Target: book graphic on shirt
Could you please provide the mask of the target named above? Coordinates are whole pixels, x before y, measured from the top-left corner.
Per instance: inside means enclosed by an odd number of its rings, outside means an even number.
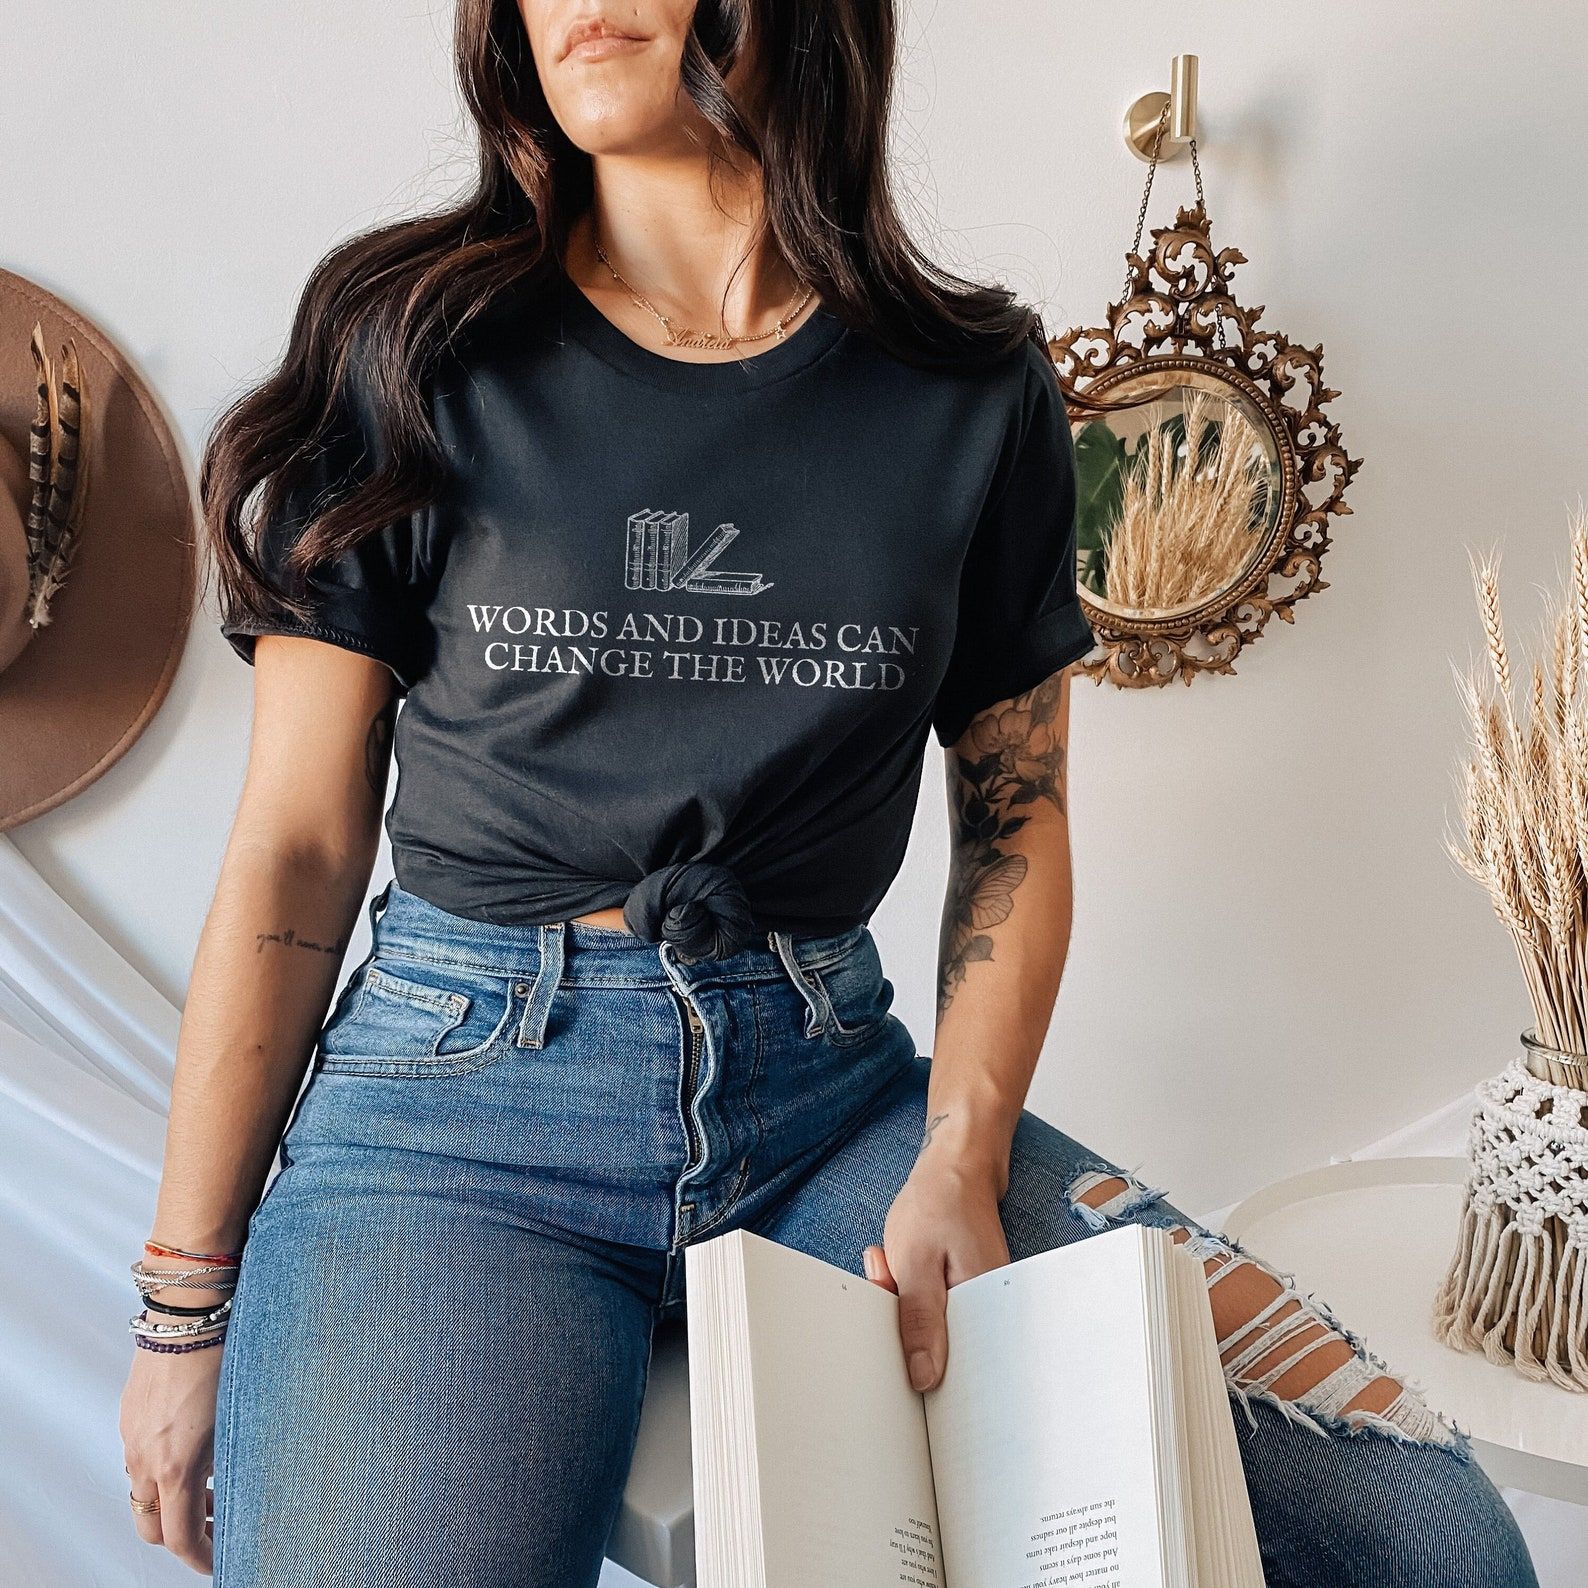
[[[630,589],[665,589],[670,587],[671,571],[678,559],[687,554],[688,524],[687,514],[661,511],[645,511],[631,515],[629,519],[625,584]]]
[[[689,548],[689,514],[657,510],[646,510],[629,515],[627,530],[625,584],[628,589],[663,590],[681,589],[698,594],[754,596],[773,586],[759,574],[716,569],[715,560],[740,533],[732,523],[719,524],[691,555]]]

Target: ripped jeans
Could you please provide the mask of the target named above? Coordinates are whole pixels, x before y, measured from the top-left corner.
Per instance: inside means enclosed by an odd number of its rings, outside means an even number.
[[[928,1067],[898,1020],[870,933],[770,939],[727,960],[689,961],[671,949],[577,922],[530,928],[487,925],[444,913],[393,884],[373,903],[374,945],[334,1003],[269,1187],[251,1221],[222,1367],[216,1438],[215,1580],[219,1588],[580,1588],[595,1584],[630,1462],[655,1324],[683,1310],[686,1244],[739,1225],[857,1272],[920,1148]],[[1030,1113],[1017,1129],[1002,1216],[1013,1258],[1078,1240],[1118,1219],[1169,1226],[1204,1259],[1270,1588],[1525,1588],[1536,1580],[1510,1513],[1456,1434],[1310,1299]]]

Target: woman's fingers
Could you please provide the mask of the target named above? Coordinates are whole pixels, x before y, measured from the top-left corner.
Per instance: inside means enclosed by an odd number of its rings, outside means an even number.
[[[134,1526],[141,1540],[152,1545],[163,1545],[190,1567],[207,1574],[213,1567],[213,1539],[210,1525],[212,1492],[203,1473],[188,1477],[168,1477],[164,1479],[130,1478],[129,1493],[141,1502],[158,1501],[158,1510],[133,1509]]]
[[[134,1507],[132,1514],[135,1530],[143,1541],[152,1545],[159,1545],[163,1542],[162,1523],[162,1510],[149,1511]],[[150,1501],[161,1501],[158,1486],[152,1479],[131,1477],[129,1485],[130,1497],[136,1499],[140,1505]]]
[[[204,1474],[198,1472],[161,1485],[159,1494],[160,1502],[161,1541],[180,1559],[197,1571],[208,1572],[212,1569],[213,1547],[208,1527],[208,1490]]]
[[[907,1370],[913,1388],[922,1392],[935,1386],[941,1379],[947,1361],[946,1296],[947,1289],[943,1254],[927,1253],[918,1258],[901,1261],[895,1278],[899,1300],[899,1326]]]
[[[898,1288],[888,1265],[884,1248],[879,1245],[872,1245],[865,1248],[863,1255],[863,1265],[866,1279],[897,1295]]]
[[[866,1279],[898,1295],[901,1342],[912,1387],[921,1392],[937,1385],[946,1367],[947,1352],[945,1260],[941,1254],[929,1254],[905,1266],[903,1275],[896,1278],[883,1246],[871,1245],[862,1252]]]

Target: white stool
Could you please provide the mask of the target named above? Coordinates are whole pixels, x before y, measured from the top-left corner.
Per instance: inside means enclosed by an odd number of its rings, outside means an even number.
[[[686,1327],[682,1320],[662,1325],[657,1331],[631,1471],[607,1547],[608,1559],[655,1588],[688,1588],[694,1577],[694,1527]]]

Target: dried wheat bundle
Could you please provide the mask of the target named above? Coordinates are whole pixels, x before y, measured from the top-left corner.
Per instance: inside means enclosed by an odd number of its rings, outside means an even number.
[[[1471,752],[1459,775],[1464,840],[1447,836],[1447,847],[1458,864],[1484,887],[1518,954],[1533,1006],[1537,1038],[1544,1045],[1572,1054],[1588,1054],[1588,780],[1588,523],[1580,513],[1573,522],[1569,586],[1546,610],[1547,657],[1533,661],[1525,697],[1519,699],[1501,617],[1498,555],[1474,559],[1473,572],[1488,653],[1484,666],[1457,675],[1471,736]]]
[[[1269,467],[1254,426],[1235,404],[1196,390],[1185,400],[1183,440],[1176,426],[1156,424],[1147,433],[1143,448],[1125,474],[1120,508],[1104,536],[1108,549],[1105,583],[1109,604],[1128,610],[1181,610],[1198,604],[1227,587],[1233,574],[1248,561],[1261,495],[1266,491]]]
[[[1588,1054],[1588,978],[1585,974],[1585,925],[1588,921],[1588,525],[1580,513],[1572,524],[1570,573],[1565,589],[1546,604],[1544,655],[1530,666],[1526,690],[1519,692],[1501,618],[1498,556],[1474,559],[1473,572],[1486,643],[1485,664],[1457,675],[1472,739],[1459,775],[1463,837],[1445,840],[1457,864],[1484,887],[1516,950],[1533,1006],[1536,1042],[1569,1055]],[[1588,1392],[1588,1092],[1531,1074],[1521,1060],[1479,1090],[1469,1147],[1471,1162],[1458,1248],[1435,1305],[1435,1330],[1446,1343],[1512,1364],[1525,1376]]]

